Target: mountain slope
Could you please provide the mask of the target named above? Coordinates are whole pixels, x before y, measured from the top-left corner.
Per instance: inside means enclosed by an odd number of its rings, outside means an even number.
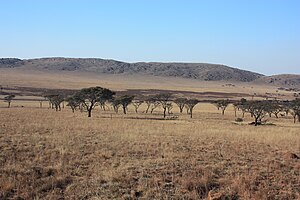
[[[261,84],[265,84],[272,85],[280,87],[284,87],[291,88],[300,87],[300,75],[292,74],[280,74],[282,75],[265,76],[255,80],[254,83]]]
[[[0,59],[0,68],[17,68],[28,69],[51,70],[78,71],[87,72],[92,72],[108,74],[138,74],[159,76],[168,77],[178,77],[209,81],[234,81],[249,82],[258,79],[264,75],[252,72],[217,64],[195,63],[165,63],[153,62],[145,63],[147,62],[129,63],[111,60],[88,58],[47,58],[23,60],[10,58],[8,59]]]

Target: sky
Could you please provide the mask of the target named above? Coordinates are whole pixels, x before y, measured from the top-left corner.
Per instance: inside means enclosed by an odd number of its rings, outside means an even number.
[[[283,73],[291,73],[300,74],[300,0],[294,0],[105,0],[0,0],[0,57],[15,57],[24,59],[46,57],[86,57],[113,59],[129,62],[143,61],[216,63],[261,73],[268,75]]]

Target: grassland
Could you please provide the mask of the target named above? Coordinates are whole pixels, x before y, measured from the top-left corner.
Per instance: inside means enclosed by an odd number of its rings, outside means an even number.
[[[87,118],[85,113],[76,112],[74,115],[68,108],[60,112],[45,108],[38,108],[38,102],[34,102],[23,107],[4,108],[6,104],[0,102],[0,199],[300,199],[300,160],[293,157],[294,154],[300,155],[300,125],[292,123],[292,118],[268,119],[270,123],[275,124],[256,127],[246,124],[252,120],[247,115],[244,123],[235,123],[233,108],[229,107],[224,116],[212,105],[202,103],[196,106],[193,119],[189,119],[186,114],[181,114],[176,120],[161,120],[162,116],[160,110],[151,115],[140,113],[135,115],[133,107],[129,107],[129,114],[125,115],[97,109],[93,114],[93,118]],[[177,114],[177,107],[172,111]],[[18,102],[14,106],[22,105]]]
[[[52,71],[24,70],[20,69],[0,69],[0,85],[7,87],[29,87],[38,88],[61,89],[78,89],[86,87],[92,87],[98,85],[114,90],[119,91],[130,89],[149,89],[168,90],[181,91],[204,92],[211,92],[234,93],[239,92],[252,95],[254,94],[261,95],[265,95],[266,92],[275,95],[281,94],[286,96],[283,98],[290,98],[294,92],[278,91],[276,86],[268,85],[260,85],[249,83],[236,82],[231,82],[230,86],[226,85],[230,82],[212,81],[201,81],[190,79],[149,76],[135,75],[123,75],[113,74],[115,75],[78,72]]]

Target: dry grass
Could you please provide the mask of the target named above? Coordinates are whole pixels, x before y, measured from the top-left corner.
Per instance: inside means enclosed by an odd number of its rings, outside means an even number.
[[[208,104],[201,104],[196,107],[194,119],[189,119],[184,113],[176,120],[157,120],[148,118],[161,118],[161,113],[156,112],[152,115],[129,113],[128,115],[114,114],[109,111],[95,111],[92,118],[87,118],[85,113],[78,112],[74,114],[68,109],[58,112],[52,110],[35,108],[0,108],[0,199],[63,199],[190,199],[300,199],[300,160],[291,157],[291,152],[300,155],[300,139],[299,124],[292,124],[292,119],[269,119],[276,125],[255,127],[241,124],[235,124],[232,107],[223,116],[212,106]]]
[[[138,89],[145,89],[174,90],[200,92],[213,92],[238,93],[265,95],[266,92],[275,95],[282,94],[287,98],[292,96],[294,92],[278,91],[276,86],[266,85],[260,85],[249,83],[245,83],[237,82],[239,83],[230,82],[234,87],[226,86],[229,82],[225,82],[217,81],[218,82],[201,81],[189,79],[166,77],[145,76],[139,75],[119,75],[87,73],[82,72],[46,71],[15,69],[0,69],[0,85],[7,87],[32,87],[39,88],[62,89],[77,89],[85,87],[91,87],[97,85],[115,90]]]

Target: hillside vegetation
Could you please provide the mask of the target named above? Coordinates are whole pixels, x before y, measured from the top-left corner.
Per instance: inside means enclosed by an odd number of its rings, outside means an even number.
[[[28,69],[51,70],[73,71],[84,72],[94,72],[108,74],[135,74],[150,75],[168,77],[177,77],[194,79],[208,81],[234,81],[249,82],[254,80],[263,76],[264,75],[248,71],[247,71],[218,64],[196,63],[165,63],[153,62],[145,63],[147,62],[129,63],[111,60],[89,58],[85,59],[79,58],[47,58],[23,60],[10,58],[8,59],[0,59],[0,68],[17,68]]]

